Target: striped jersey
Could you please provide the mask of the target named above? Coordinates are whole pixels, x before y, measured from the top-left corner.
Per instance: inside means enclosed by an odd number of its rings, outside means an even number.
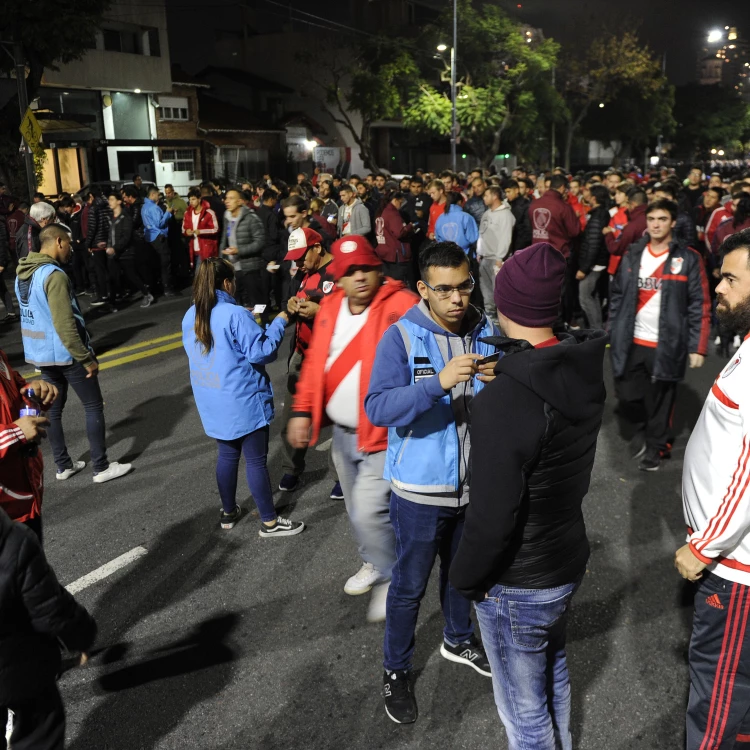
[[[661,308],[661,298],[662,278],[669,251],[668,247],[658,254],[653,253],[649,243],[642,254],[638,280],[638,297],[634,331],[634,343],[651,348],[656,348],[659,340],[659,327]]]
[[[703,562],[710,563],[708,570],[726,579],[750,586],[750,447],[750,333],[714,383],[687,446],[684,461],[682,490],[684,515],[688,530],[688,541],[693,552]]]

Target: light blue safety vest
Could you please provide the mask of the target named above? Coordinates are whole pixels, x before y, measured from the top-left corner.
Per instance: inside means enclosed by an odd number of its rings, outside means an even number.
[[[38,367],[49,366],[66,366],[72,364],[74,359],[61,340],[54,326],[51,312],[45,289],[46,281],[52,273],[65,273],[58,265],[50,263],[38,267],[33,273],[30,279],[22,281],[16,278],[15,289],[20,308],[22,338],[24,347],[25,361]],[[70,300],[79,333],[85,346],[91,350],[89,336],[86,330],[84,319],[76,298],[71,289]]]
[[[451,404],[451,394],[447,393],[429,410],[408,426],[389,428],[384,477],[396,488],[423,494],[458,492],[460,472],[460,447]],[[402,317],[396,326],[400,329],[408,355],[412,383],[439,373],[446,365],[434,333]],[[498,334],[490,320],[485,320],[484,327],[472,333],[470,352],[486,356],[497,353],[495,346],[477,340]],[[475,376],[473,383],[474,396],[480,392],[485,384]]]

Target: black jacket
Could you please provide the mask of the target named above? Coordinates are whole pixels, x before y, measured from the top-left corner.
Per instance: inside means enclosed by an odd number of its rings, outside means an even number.
[[[14,522],[0,509],[0,705],[5,706],[30,699],[51,687],[61,666],[59,639],[70,651],[87,651],[96,637],[95,621],[58,582],[34,533],[20,523]]]
[[[23,225],[19,228],[16,234],[16,253],[19,260],[29,254],[29,252],[38,252],[40,247],[39,235],[41,231],[41,227],[28,213],[25,217]]]
[[[532,230],[529,215],[529,210],[530,200],[519,196],[514,201],[510,202],[511,210],[516,220],[513,230],[513,243],[512,247],[513,251],[524,249],[532,244]]]
[[[85,242],[86,249],[96,249],[98,243],[107,243],[109,223],[108,221],[109,213],[109,209],[107,201],[103,198],[95,198],[89,209],[88,213],[87,228]]]
[[[607,336],[604,331],[580,331],[573,334],[558,334],[559,344],[536,349],[527,342],[503,338],[488,339],[506,354],[495,367],[496,378],[474,398],[471,408],[471,501],[467,509],[463,534],[450,570],[450,583],[466,597],[480,601],[495,584],[531,589],[550,588],[572,583],[584,573],[590,551],[581,506],[588,491],[606,395],[603,377],[603,365]]]
[[[609,225],[610,218],[609,211],[603,206],[596,206],[589,214],[587,223],[583,234],[578,256],[578,268],[586,274],[590,272],[593,266],[600,265],[607,266],[609,262],[609,254],[607,249],[605,237],[602,233],[603,228]]]
[[[115,251],[116,257],[120,257],[132,249],[134,241],[133,236],[133,220],[125,206],[119,216],[115,218],[112,214],[108,218],[109,224],[107,246],[112,247]]]
[[[682,244],[687,247],[698,248],[696,228],[693,217],[690,213],[684,211],[680,211],[677,218],[674,230],[673,230],[675,238]]]
[[[711,312],[709,290],[703,260],[698,252],[674,240],[670,247],[661,284],[662,297],[659,324],[659,339],[656,351],[653,376],[656,380],[677,381],[683,379],[689,353],[707,354]],[[647,234],[642,240],[631,245],[626,252],[610,287],[609,320],[613,374],[617,379],[625,374],[628,357],[632,346],[639,292],[638,283],[641,257],[650,239]]]
[[[11,259],[8,234],[5,216],[0,215],[0,267],[6,268],[10,265]]]
[[[267,263],[284,261],[283,260],[287,250],[286,245],[282,248],[281,242],[282,230],[285,242],[288,237],[286,231],[282,228],[279,216],[274,210],[264,205],[262,205],[256,209],[256,213],[263,223],[266,237],[266,245],[263,251],[263,258]]]

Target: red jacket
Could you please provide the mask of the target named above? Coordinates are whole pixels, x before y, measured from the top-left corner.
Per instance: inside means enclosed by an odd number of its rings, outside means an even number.
[[[392,203],[388,203],[380,216],[375,219],[375,227],[376,239],[375,252],[382,261],[388,263],[404,262],[411,259],[411,247],[408,241],[412,233],[412,226],[405,223],[400,213]]]
[[[726,206],[722,206],[714,210],[707,223],[705,229],[705,243],[708,250],[713,253],[713,241],[717,230],[721,224],[726,219],[730,219],[734,216],[731,209],[732,205],[731,203]]]
[[[24,521],[35,518],[41,514],[43,490],[43,462],[41,450],[33,457],[28,456],[24,451],[27,442],[21,430],[13,422],[20,417],[20,410],[25,403],[20,390],[26,385],[26,381],[12,369],[4,352],[0,351],[0,505],[13,520]]]
[[[218,256],[219,223],[215,213],[206,200],[202,200],[197,229],[201,231],[197,239],[199,249],[197,253],[202,260]],[[184,213],[182,235],[189,238],[189,245],[191,265],[194,265],[195,252],[195,237],[187,235],[187,230],[193,230],[192,218],[194,211],[189,205],[188,210]]]
[[[734,234],[745,230],[750,229],[750,217],[735,227],[734,222],[734,216],[724,219],[715,232],[711,249],[714,254],[718,255],[721,246],[725,239]]]
[[[532,202],[529,208],[529,215],[534,243],[547,242],[560,251],[567,259],[570,254],[572,241],[582,232],[580,222],[573,209],[556,190],[548,190],[542,197]]]
[[[640,240],[647,231],[647,221],[646,216],[647,204],[636,206],[629,214],[628,221],[618,238],[615,233],[610,233],[605,236],[605,242],[611,257],[608,268],[608,273],[614,276],[620,263],[622,256],[629,247]]]
[[[625,207],[619,207],[610,221],[609,226],[615,230],[614,235],[617,239],[621,234],[625,226],[629,222],[628,212]]]
[[[364,400],[369,388],[369,381],[378,343],[386,330],[419,301],[418,297],[406,289],[403,283],[387,277],[370,305],[368,318],[364,328],[365,339],[361,348],[362,360],[359,397],[358,450],[364,453],[380,452],[387,448],[387,428],[374,426],[367,418],[364,407]],[[294,399],[292,417],[307,417],[312,419],[312,431],[311,444],[315,444],[323,427],[330,423],[326,416],[324,398],[325,390],[325,367],[339,311],[345,295],[343,289],[338,289],[323,299],[316,317],[311,340],[305,356]]]

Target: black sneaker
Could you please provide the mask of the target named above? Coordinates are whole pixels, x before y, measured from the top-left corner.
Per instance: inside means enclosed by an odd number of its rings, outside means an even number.
[[[394,723],[404,724],[414,723],[417,718],[417,706],[411,685],[410,674],[408,670],[384,671],[383,682],[383,694],[386,714]]]
[[[343,492],[341,487],[340,482],[337,481],[330,493],[330,499],[335,500],[343,500],[344,498]]]
[[[11,323],[9,322],[14,322],[18,320],[18,315],[14,312],[8,312],[4,319],[4,322]]]
[[[654,472],[659,470],[662,458],[661,452],[657,450],[649,449],[639,464],[639,471]]]
[[[294,521],[278,516],[276,522],[273,526],[268,526],[262,523],[259,532],[259,536],[267,538],[291,536],[299,534],[304,530],[305,526],[303,522]]]
[[[242,511],[241,507],[237,505],[232,513],[226,513],[222,508],[220,519],[221,528],[227,530],[231,530],[236,524],[242,515]]]
[[[296,490],[300,484],[300,480],[298,476],[290,474],[284,474],[279,484],[279,490],[285,492],[292,492]]]
[[[483,648],[474,635],[469,641],[453,646],[445,642],[441,644],[440,652],[443,657],[453,662],[469,666],[479,673],[485,676],[491,677],[491,668],[485,652]]]

